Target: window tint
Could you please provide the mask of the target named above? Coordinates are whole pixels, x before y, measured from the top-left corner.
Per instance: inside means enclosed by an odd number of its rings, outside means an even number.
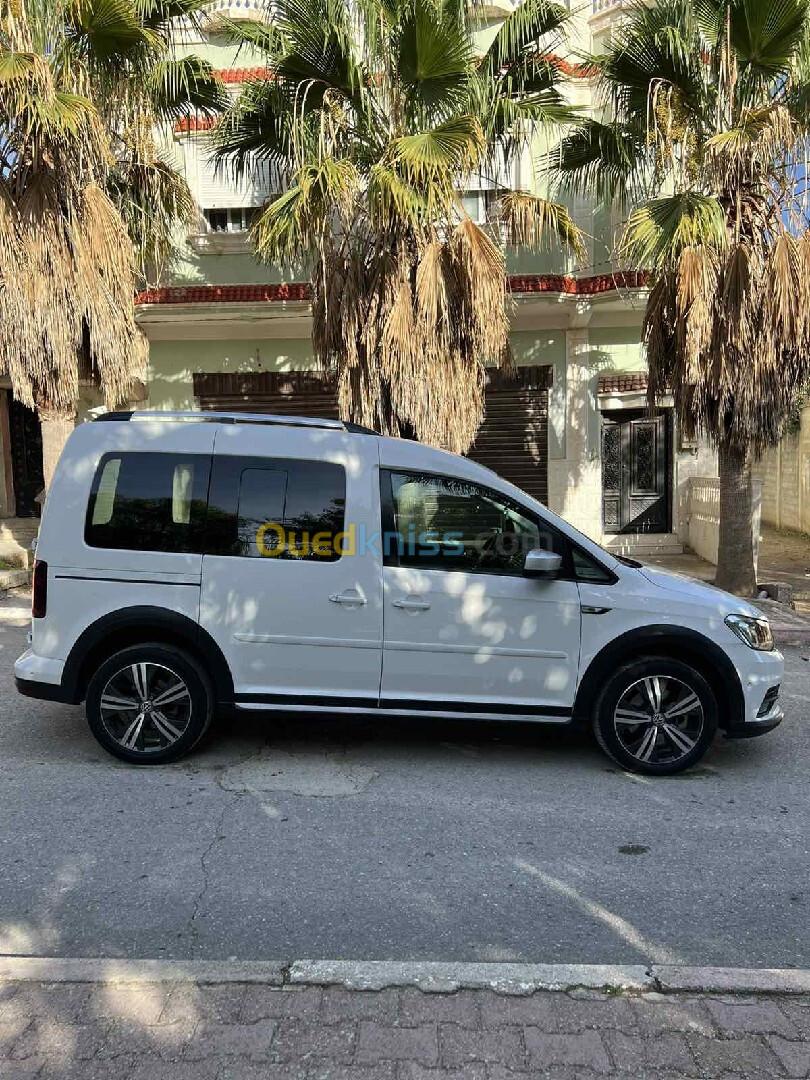
[[[154,452],[104,455],[98,467],[91,491],[85,530],[85,540],[90,546],[117,549],[146,550],[181,553],[202,552],[202,526],[204,521],[210,459],[201,455],[186,456]]]
[[[471,572],[520,575],[527,551],[540,547],[565,554],[565,543],[559,535],[511,500],[487,488],[462,480],[425,474],[408,474],[392,472],[390,476],[396,541],[387,545],[386,563],[428,569],[460,570]]]
[[[613,584],[616,578],[594,558],[576,546],[572,546],[572,557],[575,574],[578,580],[592,583]]]
[[[342,545],[339,534],[344,531],[345,470],[337,464],[283,459],[222,457],[214,459],[205,549],[214,554],[248,557],[269,557],[335,561],[340,557]]]
[[[239,554],[255,557],[261,554],[257,544],[258,532],[266,522],[283,522],[288,476],[286,471],[266,469],[249,468],[242,471],[239,486],[238,518],[237,523]],[[278,546],[278,535],[273,531],[265,542],[267,547],[273,548]]]

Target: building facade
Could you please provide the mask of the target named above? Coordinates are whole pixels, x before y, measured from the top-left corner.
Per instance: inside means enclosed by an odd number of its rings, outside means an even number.
[[[493,371],[486,393],[486,419],[470,454],[539,498],[593,538],[611,548],[637,552],[678,551],[686,537],[686,503],[689,476],[716,474],[712,453],[680,440],[669,401],[652,417],[646,411],[646,375],[640,329],[646,297],[643,277],[611,272],[614,223],[603,209],[579,201],[571,208],[589,243],[587,266],[578,268],[561,256],[530,257],[520,251],[507,253],[513,305],[511,340],[516,370],[510,377]],[[247,230],[256,212],[279,185],[265,168],[237,186],[211,165],[207,123],[186,120],[166,134],[168,148],[185,175],[200,207],[198,226],[186,239],[168,284],[138,295],[139,321],[149,340],[149,372],[141,405],[163,410],[228,408],[336,416],[334,391],[315,366],[310,341],[311,325],[305,272],[285,274],[252,258]],[[181,31],[179,48],[208,58],[235,94],[246,79],[262,77],[259,57],[234,51],[217,29],[217,15],[238,19],[258,17],[261,9],[253,0],[213,0],[209,25]],[[592,0],[591,8],[572,15],[571,50],[597,49],[623,14],[623,0]],[[37,486],[8,455],[0,485],[0,515],[36,513],[24,491]],[[564,61],[571,101],[584,109],[591,107],[593,88],[586,72]],[[6,391],[0,399],[0,438],[7,447],[3,424],[26,425]],[[482,217],[487,198],[486,181],[463,192],[469,214]],[[505,182],[518,188],[532,185],[532,160],[528,152]],[[491,0],[482,39],[495,32],[510,0]]]

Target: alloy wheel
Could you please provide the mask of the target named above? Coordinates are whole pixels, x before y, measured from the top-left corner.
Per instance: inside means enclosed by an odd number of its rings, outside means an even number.
[[[697,744],[703,731],[705,721],[703,706],[698,695],[688,684],[673,676],[651,675],[632,683],[621,696],[614,711],[614,728],[620,744],[625,751],[639,762],[653,765],[672,764],[687,756]]]
[[[141,662],[124,666],[108,680],[102,692],[99,707],[103,724],[110,736],[124,749],[146,754],[165,750],[179,740],[188,728],[192,711],[191,695],[185,681],[175,672],[166,666],[150,662]]]

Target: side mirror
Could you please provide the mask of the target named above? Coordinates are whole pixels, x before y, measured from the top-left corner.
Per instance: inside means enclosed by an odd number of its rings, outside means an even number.
[[[523,577],[538,578],[553,579],[558,573],[562,564],[562,556],[546,550],[538,548],[529,551],[525,557],[523,569]]]

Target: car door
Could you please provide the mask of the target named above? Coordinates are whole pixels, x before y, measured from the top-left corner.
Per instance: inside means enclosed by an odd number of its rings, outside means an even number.
[[[233,676],[237,704],[246,707],[279,704],[300,707],[355,708],[378,703],[381,668],[382,612],[381,555],[361,542],[362,535],[380,529],[376,439],[328,429],[236,425],[218,430],[213,460],[202,581],[200,623],[221,646]]]
[[[482,485],[448,476],[385,469],[381,474],[384,526],[397,537],[384,554],[384,638],[381,705],[390,709],[532,716],[562,721],[570,717],[577,683],[580,640],[579,596],[565,541],[552,527],[508,497]],[[526,578],[521,571],[526,550],[539,547],[559,550],[563,557],[562,573],[554,580]]]

